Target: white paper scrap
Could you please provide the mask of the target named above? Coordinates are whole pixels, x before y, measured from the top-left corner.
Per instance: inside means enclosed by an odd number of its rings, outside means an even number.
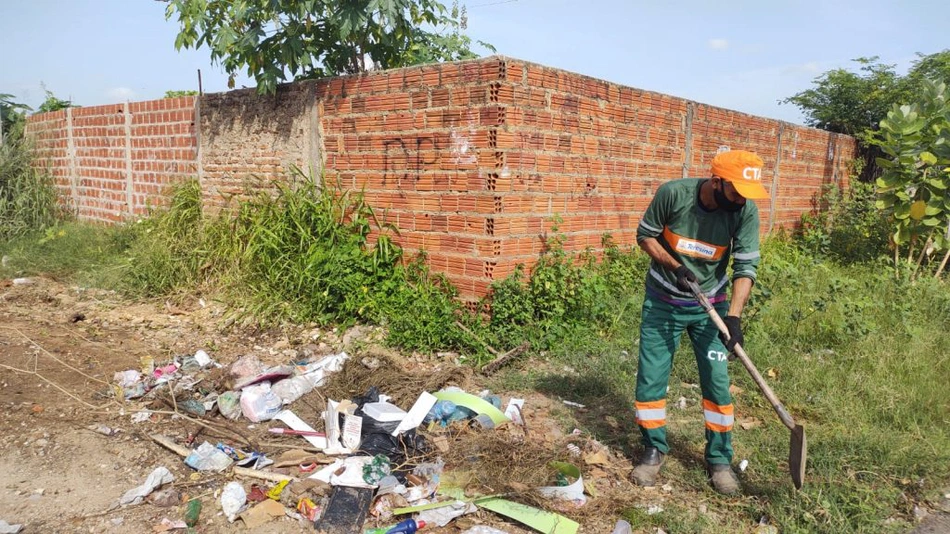
[[[396,436],[403,432],[413,429],[419,426],[425,417],[437,401],[437,398],[424,390],[406,416],[394,430],[391,435]]]
[[[289,410],[284,409],[273,418],[284,423],[293,430],[304,431],[314,431],[314,429]],[[301,436],[318,449],[325,449],[327,446],[327,441],[325,437],[313,436]]]
[[[525,400],[517,398],[511,398],[504,413],[506,417],[507,417],[517,424],[523,426],[524,422],[521,416],[521,408],[523,407]]]

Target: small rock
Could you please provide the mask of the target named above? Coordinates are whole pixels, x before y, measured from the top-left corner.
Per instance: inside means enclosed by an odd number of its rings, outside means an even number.
[[[41,447],[46,447],[49,443],[50,442],[46,439],[42,438],[36,440],[33,444],[36,447],[43,448]]]
[[[317,351],[318,346],[312,343],[309,343],[300,347],[297,352],[297,357],[303,360],[309,360],[318,354]]]
[[[918,507],[920,506],[915,505],[913,509],[914,516],[917,521],[921,521],[929,515],[929,512],[924,508]]]
[[[647,515],[654,515],[662,512],[665,510],[659,505],[649,505],[646,510]]]
[[[662,490],[665,492],[670,493],[673,491],[673,487],[669,484],[665,484],[662,486]]]
[[[701,504],[698,506],[698,510],[700,514],[706,514],[708,510],[708,509],[707,505],[703,504]]]

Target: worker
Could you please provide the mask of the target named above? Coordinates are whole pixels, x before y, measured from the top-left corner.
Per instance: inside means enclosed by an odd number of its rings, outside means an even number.
[[[633,472],[633,481],[642,486],[653,487],[669,449],[666,427],[666,397],[673,356],[677,349],[684,329],[689,336],[698,366],[705,423],[705,460],[708,475],[715,490],[724,494],[735,494],[741,486],[731,464],[733,459],[732,434],[734,410],[729,387],[728,356],[743,339],[740,317],[755,282],[759,258],[759,211],[753,200],[767,198],[768,194],[761,182],[763,161],[753,153],[741,150],[719,152],[711,161],[711,178],[687,178],[670,181],[660,186],[639,223],[637,234],[637,243],[652,259],[646,278],[646,295],[643,303],[635,397],[636,416],[644,450]],[[729,336],[724,336],[698,302],[690,288],[690,283],[698,284],[723,319]],[[729,259],[732,259],[731,298],[727,297]]]

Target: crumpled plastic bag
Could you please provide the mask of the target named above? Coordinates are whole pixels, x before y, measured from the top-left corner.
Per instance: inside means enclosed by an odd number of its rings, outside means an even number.
[[[162,465],[151,472],[143,484],[126,492],[119,500],[119,505],[126,505],[130,504],[135,505],[140,504],[145,497],[162,485],[173,481],[174,477],[168,469]]]

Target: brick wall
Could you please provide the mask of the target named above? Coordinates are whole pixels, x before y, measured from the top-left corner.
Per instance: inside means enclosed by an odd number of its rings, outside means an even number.
[[[123,220],[131,215],[145,215],[149,204],[162,203],[165,186],[196,173],[195,109],[193,97],[74,108],[30,116],[27,132],[34,137],[39,161],[51,171],[67,203],[81,219],[108,222]]]
[[[557,215],[569,249],[599,248],[605,232],[621,245],[634,244],[637,221],[658,185],[673,178],[708,175],[710,160],[721,146],[755,151],[765,160],[764,183],[773,197],[760,202],[763,232],[794,226],[824,184],[848,185],[847,166],[856,148],[852,138],[632,88],[515,59],[496,57],[295,83],[280,87],[275,96],[259,97],[251,89],[204,96],[197,104],[189,99],[172,99],[173,108],[151,115],[152,128],[171,127],[177,137],[149,133],[155,154],[132,150],[133,213],[154,190],[147,187],[197,173],[208,205],[219,205],[223,198],[243,194],[250,175],[260,179],[285,179],[289,165],[322,170],[326,185],[361,191],[383,219],[400,229],[394,239],[410,253],[424,249],[434,270],[448,274],[466,301],[485,295],[491,283],[510,275],[518,263],[533,264]],[[41,158],[52,167],[63,189],[85,207],[84,217],[108,220],[123,212],[122,175],[122,110],[109,112],[118,106],[74,109],[72,141],[93,144],[101,155],[69,157],[68,115],[61,112],[31,117],[30,131],[36,134]],[[137,183],[136,166],[154,164],[165,170]],[[76,128],[81,117],[98,128],[82,137]],[[132,125],[142,112],[137,106],[156,106],[159,101],[129,105]],[[200,129],[188,128],[197,111]],[[141,132],[132,129],[133,148]]]

